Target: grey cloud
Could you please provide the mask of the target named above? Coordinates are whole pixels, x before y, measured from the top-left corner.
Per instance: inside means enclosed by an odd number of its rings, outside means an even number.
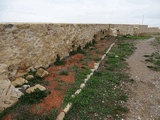
[[[160,26],[160,22],[159,24],[160,18],[160,1],[158,0],[113,0],[59,0],[24,0],[26,1],[20,0],[0,0],[0,22],[52,22],[83,23],[122,23],[141,24],[142,17],[144,14],[145,18],[144,24],[148,24],[151,26]]]

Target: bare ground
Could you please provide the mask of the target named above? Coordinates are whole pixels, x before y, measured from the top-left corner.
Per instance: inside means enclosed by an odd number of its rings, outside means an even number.
[[[157,72],[152,70],[147,67],[148,63],[145,62],[145,58],[144,55],[148,55],[159,50],[160,50],[160,49],[152,44],[155,40],[155,38],[152,38],[147,40],[143,40],[137,41],[137,42],[136,46],[137,48],[135,52],[132,56],[127,59],[127,62],[130,68],[130,70],[128,71],[131,76],[131,78],[135,80],[135,83],[131,85],[128,85],[129,91],[130,89],[129,95],[129,99],[127,103],[127,107],[129,108],[129,113],[125,116],[125,120],[160,120],[160,72]]]

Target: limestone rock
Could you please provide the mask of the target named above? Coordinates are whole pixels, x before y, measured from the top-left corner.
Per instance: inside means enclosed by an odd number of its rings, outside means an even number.
[[[15,75],[17,74],[18,66],[14,64],[11,64],[8,68],[8,73],[9,71],[8,76],[8,77],[11,81],[15,79]]]
[[[16,78],[24,76],[27,72],[24,70],[18,70],[18,72],[16,74]]]
[[[21,70],[25,70],[29,68],[29,63],[26,61],[22,61],[18,64],[18,68]]]
[[[45,70],[41,68],[40,67],[36,73],[36,77],[37,76],[42,78],[48,75],[49,73]]]
[[[33,75],[29,75],[25,78],[28,80],[30,80],[34,78],[34,76]]]
[[[20,86],[26,83],[28,83],[28,81],[21,77],[17,78],[15,79],[17,80],[12,81],[12,85],[16,87],[16,86]]]
[[[36,85],[27,89],[26,92],[30,94],[31,93],[35,91],[37,89],[41,90],[42,91],[46,90],[47,89],[43,86],[39,84],[36,84]]]
[[[6,64],[0,64],[0,77],[1,75],[0,80],[7,80],[8,78],[8,76],[7,73],[8,75],[7,71],[8,73],[7,66]]]

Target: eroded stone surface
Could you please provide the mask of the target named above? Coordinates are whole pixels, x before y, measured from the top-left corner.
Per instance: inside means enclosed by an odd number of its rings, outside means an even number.
[[[2,80],[4,81],[0,81],[0,112],[1,112],[5,109],[11,106],[17,102],[19,97],[24,93],[21,92],[13,86],[9,80]]]

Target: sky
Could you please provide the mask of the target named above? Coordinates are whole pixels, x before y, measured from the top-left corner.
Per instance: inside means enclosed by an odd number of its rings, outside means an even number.
[[[110,24],[108,23],[117,24],[145,24],[154,27],[160,27],[160,0],[0,0],[0,22],[36,22],[57,23],[91,23]]]

